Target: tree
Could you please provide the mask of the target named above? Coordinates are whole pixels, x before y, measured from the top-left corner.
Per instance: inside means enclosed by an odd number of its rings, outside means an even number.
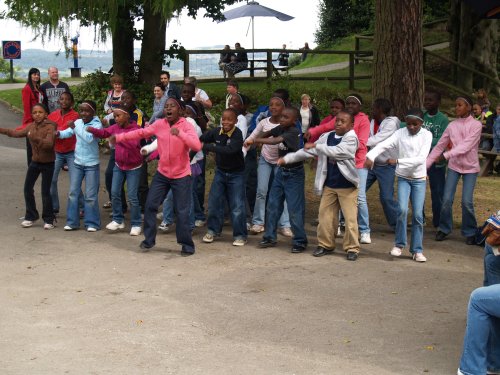
[[[375,24],[372,90],[373,98],[388,98],[393,104],[396,116],[402,117],[409,108],[414,107],[422,108],[424,85],[423,61],[422,22],[422,0],[408,0],[404,1],[390,0],[375,0]]]

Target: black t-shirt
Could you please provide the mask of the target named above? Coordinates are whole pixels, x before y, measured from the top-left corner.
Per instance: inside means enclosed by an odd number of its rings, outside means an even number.
[[[65,82],[59,81],[58,85],[54,86],[49,80],[41,85],[41,89],[44,94],[44,103],[47,107],[50,113],[51,113],[60,108],[58,101],[61,94],[65,92],[70,92],[69,86]]]
[[[280,158],[281,158],[290,153],[298,151],[300,148],[300,133],[298,129],[294,126],[286,128],[280,125],[269,131],[273,137],[277,137],[282,136],[283,140],[278,146],[278,154]],[[304,163],[302,162],[295,162],[297,163],[288,164],[283,167],[287,168],[292,168],[300,166]]]

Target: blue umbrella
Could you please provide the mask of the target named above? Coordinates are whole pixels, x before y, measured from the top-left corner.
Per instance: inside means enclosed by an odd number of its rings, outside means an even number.
[[[288,21],[294,18],[294,17],[288,15],[272,9],[261,5],[257,2],[253,1],[247,2],[247,4],[237,8],[229,10],[223,13],[225,20],[230,20],[238,18],[247,17],[251,17],[252,31],[252,50],[254,47],[254,17],[275,17],[282,21]]]

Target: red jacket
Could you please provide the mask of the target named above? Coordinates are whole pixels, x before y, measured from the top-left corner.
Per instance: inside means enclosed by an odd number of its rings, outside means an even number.
[[[43,95],[41,92],[33,91],[29,85],[30,84],[26,84],[22,91],[23,114],[22,125],[15,129],[20,130],[25,128],[28,125],[34,121],[31,115],[31,109],[34,104],[41,103],[43,102]]]
[[[48,119],[56,123],[57,125],[57,130],[60,131],[64,130],[68,128],[67,123],[70,121],[74,121],[79,118],[78,113],[72,109],[66,114],[62,116],[60,108],[48,115]],[[66,153],[74,151],[76,142],[76,137],[74,134],[72,137],[63,139],[56,138],[55,145],[55,151],[58,153]]]

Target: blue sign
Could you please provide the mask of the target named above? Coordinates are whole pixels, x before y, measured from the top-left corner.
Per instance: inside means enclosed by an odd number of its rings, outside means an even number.
[[[20,59],[21,57],[21,42],[19,41],[4,41],[2,42],[3,48],[2,47],[3,55],[3,59],[7,60],[8,59]]]

